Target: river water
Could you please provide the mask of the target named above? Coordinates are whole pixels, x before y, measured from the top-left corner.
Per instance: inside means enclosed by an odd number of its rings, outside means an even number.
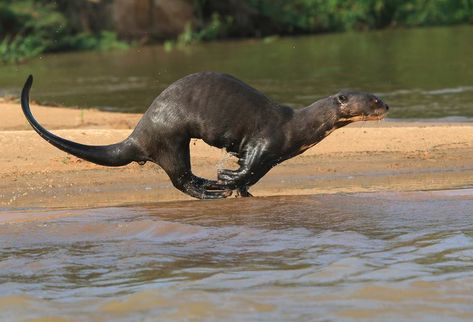
[[[49,320],[54,317],[75,320],[153,321],[326,321],[330,320],[353,321],[361,319],[377,321],[449,321],[473,319],[473,190],[462,190],[398,193],[371,193],[281,197],[164,203],[112,208],[73,210],[5,210],[0,219],[0,320],[22,321],[29,319]]]
[[[166,52],[162,46],[135,48],[125,51],[97,53],[76,53],[47,55],[17,66],[0,66],[0,95],[17,95],[27,75],[32,73],[36,78],[31,97],[43,102],[69,106],[98,107],[103,109],[136,112],[144,112],[153,100],[163,89],[176,80],[190,73],[205,70],[211,70],[229,73],[251,84],[277,101],[296,107],[306,105],[321,97],[333,94],[344,87],[378,93],[391,105],[390,117],[406,119],[421,118],[446,118],[453,120],[473,117],[473,26],[403,30],[399,29],[359,33],[348,33],[260,40],[228,41],[195,45]]]

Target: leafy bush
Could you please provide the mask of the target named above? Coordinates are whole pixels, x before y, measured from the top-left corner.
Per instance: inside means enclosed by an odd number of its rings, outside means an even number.
[[[7,63],[11,63],[20,61],[37,56],[45,50],[45,46],[41,42],[40,38],[33,36],[17,36],[12,39],[7,37],[3,39],[0,43],[0,60]]]
[[[335,31],[360,30],[382,28],[390,26],[418,26],[469,23],[473,22],[473,0],[413,0],[409,1],[399,0],[294,0],[290,1],[282,0],[231,0],[224,2],[217,0],[201,0],[197,2],[201,28],[205,29],[209,25],[213,23],[211,17],[216,13],[221,17],[232,17],[231,27],[226,29],[224,36],[262,36],[274,34],[289,34],[312,33]]]
[[[118,40],[115,33],[107,31],[103,31],[96,33],[77,33],[69,24],[65,16],[58,8],[54,1],[42,0],[2,0],[0,7],[0,60],[8,63],[21,61],[38,55],[44,52],[49,52],[75,50],[106,50],[111,49],[128,48],[127,44]]]

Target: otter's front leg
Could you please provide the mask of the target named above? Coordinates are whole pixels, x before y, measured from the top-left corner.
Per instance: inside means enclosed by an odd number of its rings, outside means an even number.
[[[231,170],[223,169],[218,171],[218,181],[220,188],[231,189],[238,189],[242,196],[252,196],[248,192],[248,187],[254,184],[270,170],[271,166],[269,161],[270,159],[267,154],[267,145],[263,144],[256,145],[247,147],[238,162],[240,166],[238,170]]]

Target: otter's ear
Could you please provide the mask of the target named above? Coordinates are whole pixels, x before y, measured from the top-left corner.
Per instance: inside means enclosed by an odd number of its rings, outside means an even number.
[[[346,95],[342,94],[341,94],[337,96],[337,100],[340,104],[344,104],[348,102],[348,97]]]

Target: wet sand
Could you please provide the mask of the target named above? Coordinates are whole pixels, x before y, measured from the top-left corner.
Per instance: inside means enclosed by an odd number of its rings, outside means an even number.
[[[336,131],[319,144],[305,153],[276,167],[250,190],[256,196],[293,195],[346,192],[434,190],[468,187],[473,186],[473,123],[382,122],[354,123]],[[134,164],[119,168],[108,168],[95,165],[66,154],[51,146],[32,131],[22,114],[18,103],[0,101],[0,208],[47,207],[91,207],[192,199],[174,188],[166,175],[158,166],[149,163],[143,166]],[[40,123],[60,136],[86,144],[108,144],[125,139],[142,115],[137,114],[108,113],[95,110],[79,110],[38,106],[33,104],[32,111]],[[215,179],[217,169],[221,167],[235,167],[234,159],[221,150],[210,147],[198,139],[191,144],[193,171],[199,175]]]

